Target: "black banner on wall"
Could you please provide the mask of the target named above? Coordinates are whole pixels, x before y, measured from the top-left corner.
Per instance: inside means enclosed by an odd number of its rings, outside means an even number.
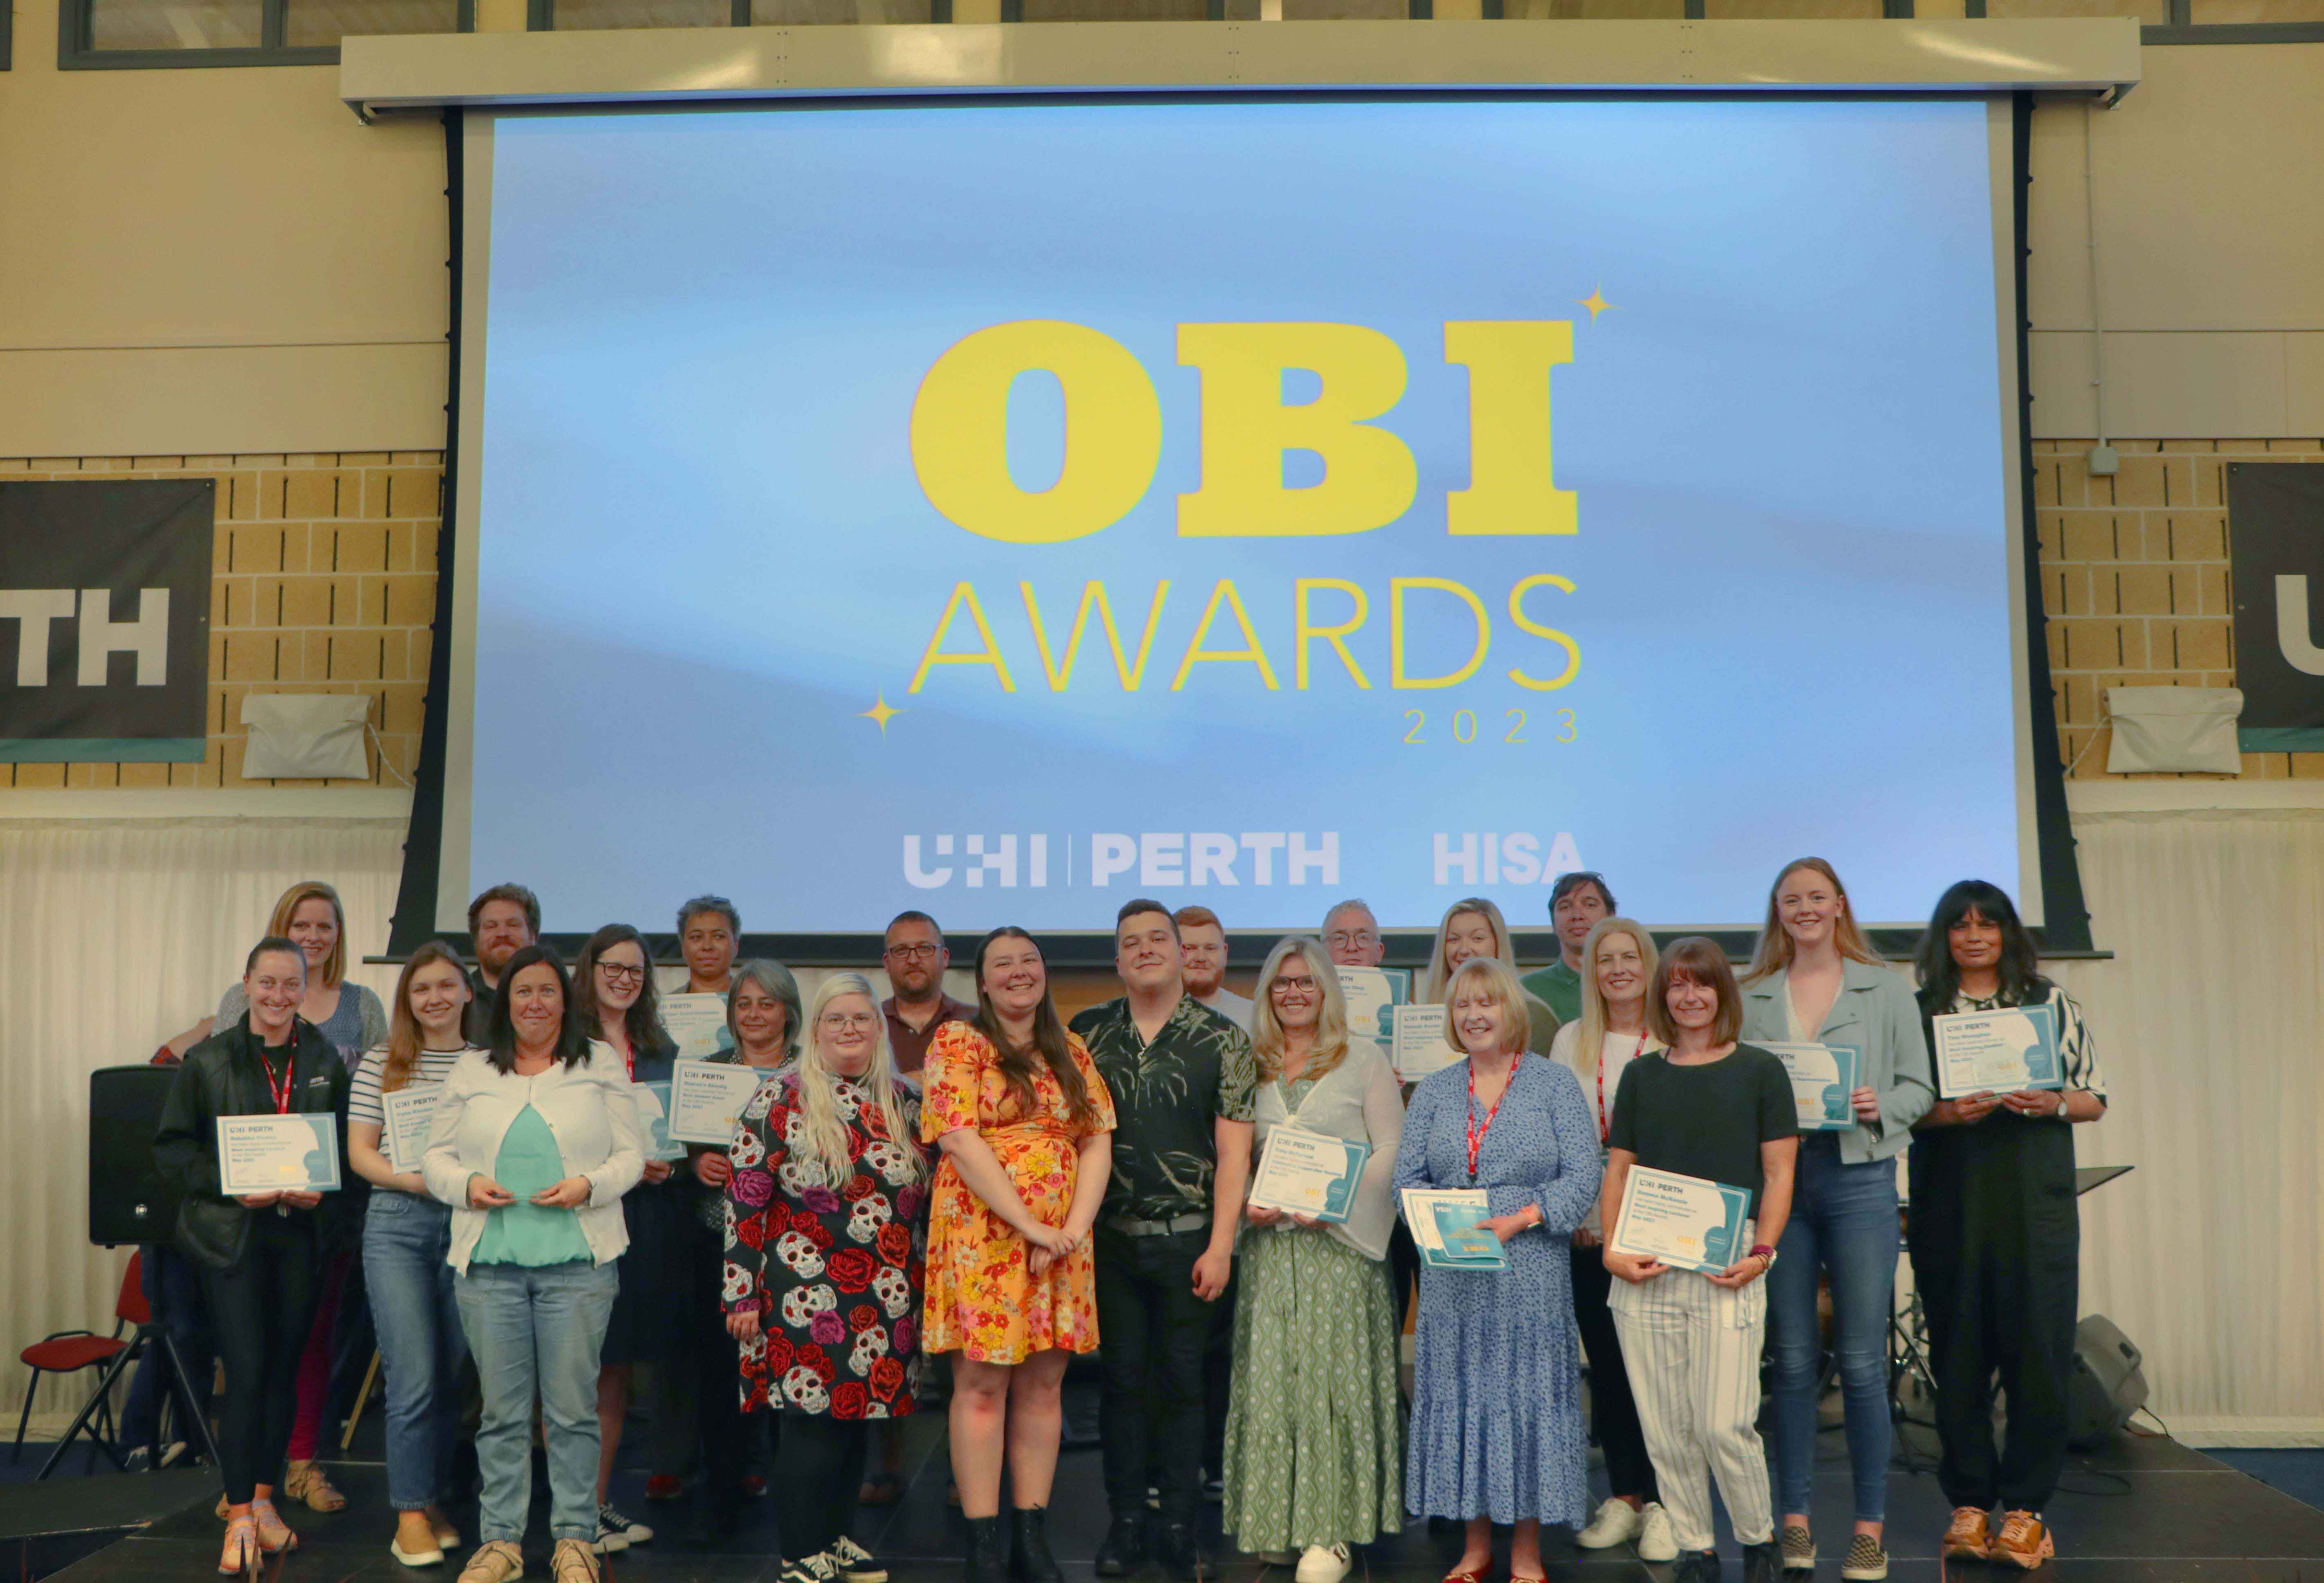
[[[2236,684],[2244,696],[2238,742],[2246,752],[2324,750],[2324,465],[2232,463],[2226,467],[2236,639]]]
[[[0,762],[202,761],[205,752],[215,483],[208,479],[156,481],[22,482],[0,483]]]

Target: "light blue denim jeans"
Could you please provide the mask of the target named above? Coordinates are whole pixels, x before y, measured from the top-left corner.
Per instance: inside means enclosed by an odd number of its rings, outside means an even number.
[[[484,1413],[476,1442],[481,1484],[479,1541],[521,1542],[531,1497],[530,1426],[536,1390],[540,1404],[550,1490],[551,1537],[593,1542],[597,1535],[595,1482],[601,1440],[595,1403],[601,1350],[617,1285],[616,1265],[576,1260],[544,1267],[475,1263],[455,1280],[458,1308],[481,1381]]]
[[[1820,1344],[1817,1294],[1819,1268],[1830,1271],[1834,1314],[1834,1348],[1844,1407],[1844,1431],[1851,1466],[1855,1519],[1883,1522],[1892,1429],[1886,1380],[1888,1332],[1900,1238],[1894,1159],[1851,1164],[1840,1162],[1834,1134],[1803,1135],[1791,1208],[1775,1268],[1768,1275],[1767,1342],[1773,1363],[1775,1485],[1778,1513],[1808,1513],[1815,1450]]]
[[[431,1198],[383,1187],[373,1192],[365,1215],[362,1247],[364,1276],[385,1382],[385,1450],[390,1504],[398,1512],[419,1510],[443,1499],[459,1418],[458,1373],[468,1348],[454,1295],[454,1273],[448,1264],[450,1209]]]

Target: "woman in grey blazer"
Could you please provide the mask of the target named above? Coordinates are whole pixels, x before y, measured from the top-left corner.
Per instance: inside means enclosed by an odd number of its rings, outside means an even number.
[[[1819,1269],[1830,1271],[1846,1432],[1853,1476],[1855,1527],[1840,1577],[1867,1582],[1886,1578],[1885,1486],[1890,1448],[1886,1340],[1900,1244],[1895,1160],[1934,1098],[1927,1050],[1914,992],[1904,978],[1883,965],[1858,927],[1844,888],[1829,862],[1806,857],[1785,867],[1776,879],[1742,994],[1746,1041],[1849,1045],[1859,1056],[1848,1124],[1832,1130],[1803,1130],[1792,1209],[1768,1281],[1768,1346],[1774,1363],[1775,1485],[1784,1569],[1812,1572],[1816,1553],[1807,1515],[1814,1447],[1819,1336],[1817,1290]]]

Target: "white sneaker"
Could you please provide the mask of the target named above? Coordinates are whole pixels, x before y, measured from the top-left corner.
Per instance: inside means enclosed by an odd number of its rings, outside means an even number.
[[[1336,1543],[1329,1546],[1309,1546],[1302,1555],[1295,1572],[1296,1583],[1342,1583],[1351,1569],[1351,1547],[1345,1543]]]
[[[1679,1552],[1672,1521],[1660,1503],[1648,1502],[1640,1514],[1640,1530],[1637,1542],[1637,1553],[1642,1560],[1658,1563],[1675,1560]]]
[[[1641,1512],[1618,1497],[1610,1497],[1602,1503],[1591,1522],[1576,1534],[1575,1542],[1581,1548],[1595,1550],[1610,1548],[1631,1540],[1638,1533],[1643,1520]]]

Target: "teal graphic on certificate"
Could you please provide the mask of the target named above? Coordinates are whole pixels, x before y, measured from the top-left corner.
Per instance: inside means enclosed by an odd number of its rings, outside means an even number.
[[[336,1120],[330,1113],[219,1117],[215,1123],[222,1194],[231,1197],[275,1192],[337,1191],[342,1183]]]
[[[1846,1130],[1856,1125],[1851,1096],[1858,1082],[1860,1051],[1854,1046],[1804,1043],[1761,1042],[1761,1046],[1779,1057],[1790,1076],[1797,1110],[1797,1125],[1801,1130]]]
[[[1941,1016],[1932,1018],[1939,1095],[1949,1100],[1981,1092],[1998,1093],[2065,1087],[2053,1008],[2042,1005]]]
[[[1478,1227],[1489,1214],[1487,1196],[1483,1189],[1452,1190],[1405,1189],[1402,1195],[1405,1218],[1425,1267],[1490,1272],[1508,1268],[1507,1254],[1497,1236]]]
[[[761,1071],[746,1064],[678,1060],[673,1063],[668,1102],[668,1137],[679,1142],[725,1146],[733,1141],[738,1115],[759,1088]]]
[[[437,1101],[443,1089],[440,1081],[413,1085],[381,1094],[383,1141],[391,1167],[399,1173],[420,1172]]]
[[[1745,1250],[1744,1229],[1750,1205],[1750,1192],[1738,1187],[1646,1167],[1634,1165],[1628,1173],[1610,1246],[1619,1252],[1654,1259],[1674,1268],[1716,1273],[1731,1266]]]
[[[681,1059],[701,1059],[732,1046],[733,1041],[727,1020],[727,997],[715,992],[688,992],[664,996],[659,1004],[664,1027],[677,1045],[676,1055]]]
[[[1345,1222],[1352,1206],[1355,1190],[1371,1152],[1369,1144],[1283,1125],[1271,1130],[1247,1201],[1257,1206],[1299,1214],[1327,1222]]]
[[[1446,1008],[1443,1006],[1397,1005],[1392,1010],[1391,1064],[1400,1082],[1415,1083],[1461,1059],[1449,1042]]]
[[[652,1161],[676,1162],[686,1157],[685,1145],[672,1138],[669,1130],[670,1081],[659,1081],[632,1084],[632,1090],[638,1107],[641,1131],[644,1135],[646,1159]]]
[[[1347,1026],[1351,1035],[1371,1038],[1386,1045],[1393,1037],[1393,1008],[1410,1001],[1410,970],[1341,965],[1336,970],[1345,1005]]]

